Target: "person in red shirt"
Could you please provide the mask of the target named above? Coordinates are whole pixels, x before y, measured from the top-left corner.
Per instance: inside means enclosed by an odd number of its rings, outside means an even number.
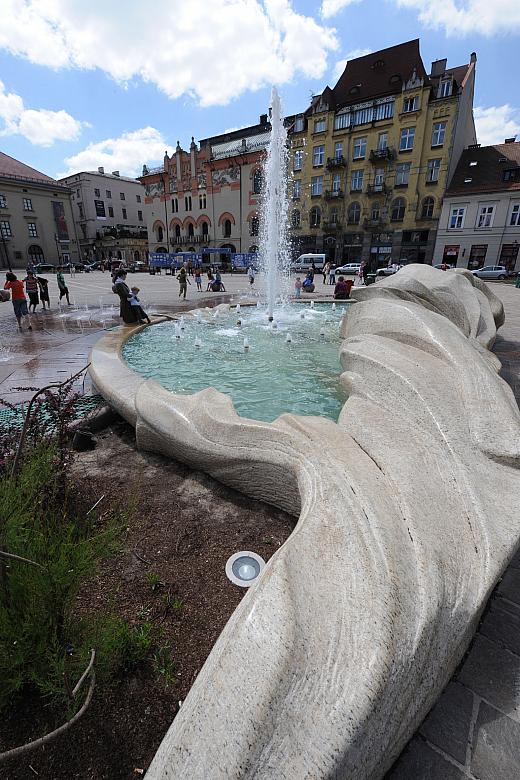
[[[28,330],[32,330],[32,327],[27,306],[27,301],[24,289],[24,283],[18,279],[14,273],[8,272],[6,275],[6,281],[3,288],[11,291],[11,295],[14,311],[18,324],[19,329],[22,330],[22,317],[27,317],[29,323]]]
[[[335,286],[334,295],[334,299],[348,299],[350,296],[350,290],[353,285],[353,281],[351,280],[345,281],[344,277],[340,276]]]

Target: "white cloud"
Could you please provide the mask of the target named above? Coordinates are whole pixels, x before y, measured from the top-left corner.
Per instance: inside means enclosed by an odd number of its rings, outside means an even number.
[[[2,23],[0,27],[0,46],[33,62],[53,68],[69,67],[101,70],[124,85],[137,78],[153,83],[172,99],[187,94],[196,97],[202,106],[225,104],[244,92],[267,84],[288,82],[298,73],[314,78],[320,78],[326,70],[328,52],[337,49],[336,31],[294,10],[290,0],[192,0],[188,3],[177,0],[157,0],[151,5],[138,0],[126,0],[123,12],[119,3],[89,0],[2,0]]]
[[[81,131],[82,123],[63,110],[55,111],[44,109],[26,109],[22,98],[14,93],[7,93],[4,84],[0,80],[0,121],[3,121],[3,126],[0,130],[0,136],[19,134],[23,136],[33,144],[47,147],[52,145],[55,140],[74,140],[79,137]]]
[[[336,62],[333,71],[333,78],[337,81],[342,74],[345,68],[348,61],[360,57],[362,57],[372,52],[372,50],[368,48],[359,48],[351,51],[346,54],[346,57]]]
[[[57,179],[80,171],[95,170],[102,165],[108,173],[117,169],[123,175],[134,177],[141,175],[143,163],[153,163],[162,162],[165,151],[168,145],[158,130],[152,127],[146,127],[130,132],[123,133],[120,137],[107,139],[95,143],[91,143],[83,150],[72,156],[65,159],[67,170],[58,174]]]
[[[476,32],[486,36],[490,36],[498,32],[514,32],[520,30],[520,2],[516,0],[454,0],[438,0],[433,3],[424,4],[424,0],[396,0],[397,5],[408,8],[417,9],[420,21],[429,26],[443,28],[448,36],[463,35]]]
[[[501,143],[508,137],[512,137],[520,134],[520,110],[515,109],[508,104],[496,107],[475,107],[474,111],[474,115],[476,127],[477,141],[484,146]]]
[[[329,18],[335,15],[344,8],[356,2],[358,2],[361,0],[323,0],[320,12],[323,18]]]

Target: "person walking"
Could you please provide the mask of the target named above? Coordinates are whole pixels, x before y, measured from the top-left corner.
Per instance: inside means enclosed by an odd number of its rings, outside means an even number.
[[[359,282],[359,285],[363,285],[364,283],[365,270],[366,262],[362,260],[357,274]]]
[[[19,330],[22,331],[22,318],[27,317],[28,323],[29,323],[27,329],[32,331],[32,327],[27,304],[24,288],[24,283],[20,280],[18,280],[15,274],[9,271],[6,275],[6,281],[4,285],[4,290],[10,290],[13,307]]]
[[[72,305],[69,298],[69,291],[64,279],[63,272],[63,266],[59,266],[56,278],[59,290],[60,295],[59,296],[59,302],[65,295],[68,305]]]
[[[334,263],[331,263],[329,271],[329,285],[335,285],[335,281],[336,283],[335,277],[336,267]]]
[[[184,266],[182,266],[177,277],[179,284],[179,297],[183,297],[183,299],[186,299],[187,289],[187,284],[191,284],[187,276],[186,269]]]
[[[40,293],[40,297],[44,311],[46,310],[50,310],[50,302],[48,286],[48,281],[45,277],[36,276],[39,287]],[[47,307],[45,306],[47,302]]]
[[[248,269],[248,277],[250,286],[254,285],[255,277],[255,270],[254,268],[251,264]]]
[[[327,282],[327,278],[330,270],[331,264],[332,263],[328,262],[323,266],[322,272],[323,276],[323,283],[325,286]]]
[[[37,279],[33,271],[29,271],[24,281],[26,291],[29,298],[29,313],[32,307],[34,314],[36,311],[36,306],[39,305],[39,297],[38,293],[39,287]]]
[[[202,279],[201,272],[200,268],[196,267],[194,273],[195,279],[198,292],[202,292]]]

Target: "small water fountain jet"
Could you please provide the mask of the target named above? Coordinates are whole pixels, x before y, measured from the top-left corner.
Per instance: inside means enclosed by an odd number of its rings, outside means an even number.
[[[315,308],[314,301],[315,300],[311,300],[310,305],[311,308]]]
[[[199,337],[196,337],[194,343],[195,348],[200,348],[202,345],[202,343]]]
[[[292,337],[290,332],[288,332],[286,336],[286,343],[292,343]]]
[[[244,337],[243,343],[243,347],[244,351],[248,351],[250,347],[249,342],[247,337]]]
[[[176,323],[175,326],[175,337],[176,339],[180,339],[181,337],[181,329],[179,323]]]
[[[331,307],[333,311],[336,310],[336,304],[337,303],[333,302]]]
[[[302,311],[300,314],[300,318],[303,319],[305,319],[305,311]]]
[[[239,303],[237,303],[236,306],[236,312],[237,314],[240,313],[241,309],[241,307]]]

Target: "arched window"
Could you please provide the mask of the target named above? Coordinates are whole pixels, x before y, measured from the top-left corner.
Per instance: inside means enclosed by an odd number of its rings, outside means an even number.
[[[292,212],[291,219],[291,223],[294,228],[296,228],[300,227],[301,221],[301,215],[299,210],[295,210]]]
[[[44,254],[41,247],[38,245],[31,245],[28,250],[29,260],[34,264],[40,263],[44,262]]]
[[[260,194],[262,189],[263,180],[262,171],[259,169],[254,172],[253,179],[253,194]]]
[[[422,219],[431,219],[433,215],[434,207],[435,203],[434,198],[430,196],[425,198],[422,203],[422,207],[421,216]]]
[[[372,206],[371,211],[371,219],[374,220],[379,220],[381,215],[381,205],[379,202],[375,202]]]
[[[400,197],[395,199],[392,204],[391,213],[391,221],[403,221],[405,215],[406,203],[405,199]]]
[[[162,242],[163,240],[163,229],[161,225],[158,225],[156,229],[156,239],[158,242]]]
[[[207,236],[209,231],[208,223],[206,222],[202,222],[202,234],[203,236]]]
[[[258,236],[259,234],[259,218],[258,216],[254,216],[251,220],[250,227],[250,235],[253,236]]]
[[[224,227],[224,237],[230,237],[231,235],[231,222],[229,219],[225,219],[223,227]]]
[[[188,226],[188,237],[193,237],[194,235],[194,227],[192,223],[189,223]]]
[[[321,222],[321,212],[319,207],[315,206],[310,211],[309,220],[310,218],[310,227],[319,227]]]
[[[361,208],[359,202],[353,202],[349,205],[348,212],[348,222],[351,224],[358,224],[360,220],[361,212]]]
[[[181,236],[181,228],[179,224],[176,224],[175,227],[175,238],[180,238]]]
[[[165,253],[166,255],[167,251],[166,248],[161,246],[162,247],[158,247],[155,251],[158,253]],[[109,253],[109,256],[111,256],[111,250]]]

